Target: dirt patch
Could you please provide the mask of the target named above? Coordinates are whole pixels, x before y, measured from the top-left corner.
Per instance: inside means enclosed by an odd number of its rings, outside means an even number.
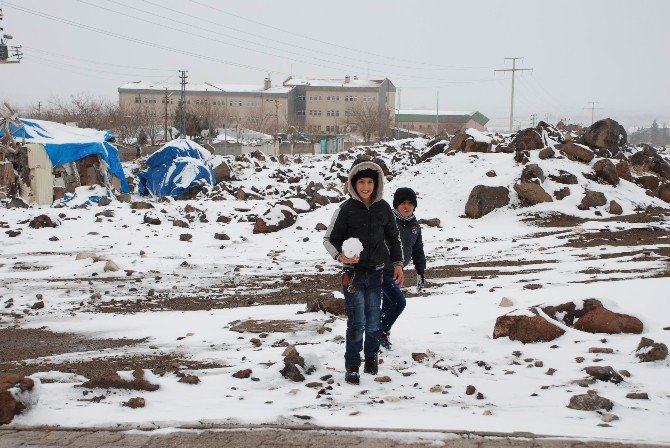
[[[552,264],[557,262],[557,260],[495,260],[491,261],[466,263],[457,265],[449,265],[432,267],[426,271],[428,278],[435,278],[440,279],[457,277],[486,278],[509,275],[531,274],[551,269],[549,268],[541,268],[512,270],[490,269],[491,268],[518,267],[545,264]],[[410,275],[406,275],[406,284],[409,285],[415,280],[415,273],[411,271],[414,276]]]
[[[586,219],[560,213],[540,214],[532,214],[521,220],[524,222],[528,222],[540,227],[574,227],[587,222],[620,222],[641,224],[662,222],[666,218],[670,218],[670,210],[658,207],[650,207],[645,210],[638,213],[604,218],[592,218]]]
[[[273,333],[277,332],[284,333],[293,332],[306,329],[307,322],[302,320],[247,320],[243,321],[233,321],[229,330],[242,333],[246,332],[255,333]]]
[[[70,333],[57,333],[42,329],[25,329],[8,328],[0,330],[0,362],[16,361],[51,356],[59,354],[91,351],[129,346],[146,341],[146,339],[90,339]]]
[[[580,248],[600,246],[649,246],[670,245],[670,231],[659,227],[647,227],[645,228],[636,228],[619,231],[612,231],[584,233],[573,236],[573,235],[557,238],[571,238],[563,247],[573,247]]]

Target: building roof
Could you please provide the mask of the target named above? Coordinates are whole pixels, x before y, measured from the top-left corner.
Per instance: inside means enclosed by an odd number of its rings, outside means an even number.
[[[284,81],[283,86],[299,86],[322,87],[354,88],[378,88],[385,80],[379,80],[357,79],[351,77],[349,82],[345,82],[345,78],[331,79],[301,78],[292,76]]]
[[[470,120],[474,120],[475,121],[483,126],[490,120],[478,111],[456,111],[440,110],[437,112],[440,122],[452,122],[465,123]],[[396,110],[396,121],[401,122],[435,122],[436,110]]]
[[[243,93],[270,94],[285,94],[291,91],[293,87],[277,86],[273,86],[266,90],[263,87],[263,85],[241,84],[234,84],[212,83],[216,88],[206,84],[194,84],[190,83],[186,85],[186,92],[202,92],[200,93],[213,92]],[[170,91],[180,91],[181,87],[180,83],[159,83],[142,81],[138,81],[125,84],[119,87],[119,92],[124,91],[148,90],[161,91],[169,90]]]

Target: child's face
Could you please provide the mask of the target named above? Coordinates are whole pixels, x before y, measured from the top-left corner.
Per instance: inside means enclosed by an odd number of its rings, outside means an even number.
[[[373,192],[374,188],[374,182],[372,178],[361,178],[356,181],[355,188],[357,195],[363,200],[368,200],[371,196]]]
[[[414,206],[412,202],[408,200],[405,200],[398,205],[397,209],[401,215],[405,218],[408,218],[414,211]]]

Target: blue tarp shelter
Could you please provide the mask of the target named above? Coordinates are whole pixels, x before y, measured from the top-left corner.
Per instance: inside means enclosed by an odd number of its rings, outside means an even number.
[[[110,132],[91,129],[78,128],[44,120],[20,119],[22,126],[17,125],[15,121],[8,121],[7,126],[8,132],[17,140],[24,139],[28,143],[38,143],[42,144],[54,167],[62,165],[79,160],[89,155],[99,155],[107,165],[109,172],[119,178],[122,192],[130,192],[129,187],[118,154],[118,150],[110,142],[112,136]],[[0,137],[4,136],[5,129],[0,129]]]
[[[214,173],[210,160],[210,153],[204,148],[191,140],[183,139],[178,139],[167,143],[147,159],[147,169],[139,174],[139,191],[140,195],[164,196],[171,196],[176,198],[188,191],[191,186],[215,185]]]

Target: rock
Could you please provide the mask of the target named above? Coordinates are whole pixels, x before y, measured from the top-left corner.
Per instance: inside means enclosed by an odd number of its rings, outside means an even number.
[[[391,378],[388,376],[377,376],[374,381],[380,383],[384,383],[391,382]]]
[[[614,120],[607,118],[596,122],[586,129],[580,140],[584,144],[592,148],[605,149],[614,154],[620,149],[624,147],[627,143],[627,134],[623,126]]]
[[[530,206],[545,202],[552,202],[553,200],[551,196],[539,185],[535,183],[519,183],[514,185],[514,189],[518,196],[520,201],[523,206]]]
[[[234,378],[243,379],[249,378],[252,373],[252,369],[244,369],[236,372],[232,375]]]
[[[180,234],[180,241],[189,241],[192,239],[192,235],[187,233],[182,233],[184,234]]]
[[[132,408],[133,409],[140,408],[144,408],[146,403],[145,404],[145,399],[141,397],[135,397],[130,399],[122,404],[123,406]]]
[[[477,400],[481,400],[485,399],[485,397],[481,392],[477,392],[476,397]]]
[[[306,307],[306,312],[317,312],[321,311],[335,315],[341,316],[345,316],[345,303],[344,299],[328,296],[319,296],[317,297],[313,297],[308,300]]]
[[[575,395],[571,397],[567,407],[572,409],[586,411],[594,411],[602,409],[608,411],[613,408],[613,403],[609,400],[594,393],[588,393],[586,394]]]
[[[640,334],[643,329],[643,324],[638,318],[623,314],[615,313],[603,307],[592,309],[575,322],[574,328],[581,331],[585,331],[591,333],[606,333],[610,334],[627,333]]]
[[[220,163],[222,164],[217,165],[214,169],[214,174],[216,185],[222,182],[231,180],[231,167],[225,162]]]
[[[623,214],[623,210],[620,204],[613,200],[610,201],[610,206],[609,211],[610,213],[615,215],[619,215]]]
[[[16,208],[25,208],[25,209],[29,208],[29,207],[28,203],[23,200],[24,199],[17,197],[13,197],[7,205],[7,208],[11,209]]]
[[[620,160],[615,166],[616,172],[620,179],[626,180],[632,182],[633,182],[633,178],[630,170],[630,166],[628,162],[624,160]]]
[[[43,301],[36,301],[31,307],[31,309],[36,310],[42,309],[46,306],[45,305]]]
[[[538,155],[540,159],[544,160],[546,159],[553,158],[555,154],[555,151],[551,148],[545,148],[540,151]]]
[[[293,364],[298,365],[304,368],[305,365],[304,358],[302,357],[294,346],[291,345],[286,348],[282,354],[284,358],[285,363],[289,362]]]
[[[471,191],[465,207],[465,213],[469,218],[478,219],[496,209],[505,206],[509,204],[509,190],[505,187],[492,187],[481,185],[477,185]]]
[[[469,385],[466,387],[465,394],[468,395],[472,395],[475,393],[476,389],[473,385]]]
[[[428,359],[428,355],[425,353],[412,353],[412,359],[417,362],[422,362]]]
[[[158,217],[151,213],[148,213],[144,215],[143,222],[147,224],[154,225],[160,225],[161,221]]]
[[[103,196],[99,199],[98,204],[100,206],[106,206],[112,203],[111,198],[110,198],[107,196]]]
[[[185,221],[180,219],[176,219],[172,222],[174,226],[182,228],[189,228],[189,224]]]
[[[135,201],[131,203],[130,208],[135,210],[142,209],[150,209],[154,208],[153,205],[147,202],[139,201]]]
[[[216,220],[217,223],[227,223],[231,222],[232,218],[229,217],[224,215],[219,215]]]
[[[8,424],[13,420],[14,416],[20,414],[28,409],[36,403],[37,395],[34,391],[35,387],[35,383],[33,379],[19,375],[9,374],[0,374],[0,425]]]
[[[570,195],[571,193],[570,188],[568,187],[564,187],[559,190],[554,191],[553,195],[556,200],[561,200]]]
[[[223,233],[215,233],[214,238],[218,240],[230,240],[230,238],[227,234]]]
[[[503,297],[500,302],[499,305],[501,307],[510,307],[514,305],[513,301],[510,299],[506,297]]]
[[[53,222],[49,216],[43,214],[33,218],[29,223],[29,227],[36,229],[47,228],[45,227],[53,228],[57,227],[58,223]]]
[[[133,371],[134,380],[129,381],[121,378],[117,373],[107,376],[95,377],[82,384],[81,387],[94,389],[93,388],[109,389],[112,388],[131,390],[136,390],[155,391],[159,389],[159,385],[148,382],[144,377],[144,371],[141,369],[137,369]]]
[[[615,167],[613,163],[608,159],[599,159],[593,166],[595,172],[597,176],[605,181],[609,184],[613,186],[617,186],[619,184],[620,180]]]
[[[466,131],[458,131],[451,140],[446,152],[452,151],[467,152],[465,153],[476,152],[485,153],[491,151],[491,142],[486,142],[478,141],[473,137],[469,135]]]
[[[305,380],[305,378],[296,365],[285,358],[284,362],[285,364],[284,368],[280,372],[282,376],[295,382],[301,382]]]
[[[104,271],[105,272],[115,272],[119,270],[118,264],[117,266],[112,260],[108,260],[105,262]]]
[[[545,373],[547,375],[552,376],[557,370],[553,368],[549,368]]]
[[[562,144],[556,146],[556,149],[565,154],[568,158],[582,162],[589,163],[595,156],[593,152],[587,147],[573,142]]]
[[[578,304],[572,301],[553,306],[545,306],[541,308],[543,312],[553,319],[555,319],[568,326],[572,327],[575,321],[591,310],[604,307],[598,299],[587,299],[585,300],[581,300]]]
[[[496,320],[493,333],[493,338],[508,337],[512,340],[519,341],[523,343],[547,342],[557,338],[564,334],[564,330],[552,324],[542,317],[538,315],[531,316],[517,315],[504,315],[498,317]]]
[[[578,178],[573,174],[563,170],[559,170],[559,175],[548,175],[549,179],[553,181],[558,183],[570,185],[574,184],[578,184]]]
[[[611,382],[617,384],[624,381],[623,377],[618,373],[610,366],[589,366],[584,369],[586,373],[597,380],[607,382]]]
[[[635,355],[641,362],[653,362],[659,360],[664,360],[668,355],[668,349],[665,343],[657,343],[651,339],[643,337],[637,347]]]
[[[589,353],[598,354],[613,354],[614,350],[612,348],[606,347],[590,347],[588,351]],[[582,361],[583,363],[583,359],[582,357]]]
[[[664,182],[663,184],[659,186],[657,190],[655,195],[659,198],[665,202],[670,203],[670,183],[668,182]]]
[[[537,179],[540,183],[544,181],[545,177],[544,173],[542,169],[539,165],[535,164],[527,164],[523,169],[521,175],[521,183],[529,183]]]
[[[443,389],[441,386],[437,385],[435,386],[433,386],[428,390],[432,393],[440,393],[444,390]]]
[[[641,399],[648,400],[649,398],[648,393],[644,392],[631,392],[626,395],[626,398],[633,399]]]
[[[436,227],[440,226],[441,222],[440,222],[439,218],[431,218],[427,219],[419,219],[417,223],[422,224],[429,226],[430,227]]]
[[[657,189],[660,184],[660,180],[657,176],[653,175],[644,175],[638,177],[634,179],[635,183],[644,189],[653,191]]]
[[[619,418],[617,415],[609,413],[605,413],[601,415],[601,420],[606,423],[609,423],[613,421],[619,420]]]
[[[117,200],[124,203],[130,203],[131,201],[131,195],[128,193],[120,193],[116,195]]]
[[[253,230],[253,234],[262,233],[273,233],[291,226],[297,221],[297,214],[291,209],[285,206],[280,205],[276,205],[270,208],[261,216],[257,218]]]
[[[315,227],[315,230],[320,231],[325,231],[327,230],[327,226],[325,224],[321,223],[317,223]]]
[[[419,162],[424,162],[430,159],[435,156],[444,152],[446,146],[446,142],[439,142],[434,144],[425,152],[419,157]]]
[[[494,170],[490,170],[485,173],[487,177],[496,177],[497,175],[497,174]]]
[[[587,210],[593,207],[603,206],[607,204],[607,200],[605,196],[602,192],[597,192],[588,190],[586,191],[582,200],[578,207],[581,210]]]
[[[529,290],[533,290],[540,289],[544,286],[542,284],[530,283],[525,285],[524,285],[523,289]]]
[[[544,148],[546,145],[541,133],[535,128],[528,128],[518,131],[511,143],[514,147],[516,151],[536,150]]]

